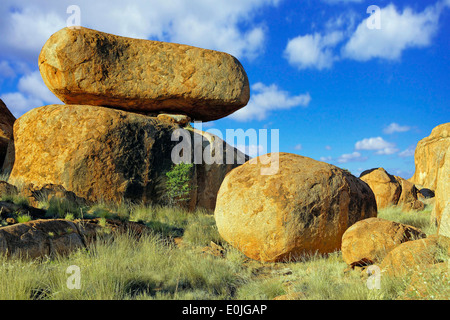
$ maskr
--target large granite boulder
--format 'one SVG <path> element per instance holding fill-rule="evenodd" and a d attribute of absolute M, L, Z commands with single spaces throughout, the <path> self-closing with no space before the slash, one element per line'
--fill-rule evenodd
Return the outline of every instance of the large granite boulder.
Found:
<path fill-rule="evenodd" d="M 227 174 L 219 190 L 215 212 L 215 218 L 220 235 L 228 242 L 252 259 L 271 262 L 293 259 L 317 252 L 321 254 L 329 253 L 340 249 L 342 236 L 346 229 L 361 219 L 376 217 L 377 209 L 374 195 L 367 184 L 346 171 L 332 165 L 295 154 L 279 153 L 264 156 L 278 158 L 278 170 L 274 170 L 272 174 L 261 174 L 263 169 L 270 167 L 276 162 L 268 164 L 261 160 L 262 156 L 255 158 L 236 168 Z"/>
<path fill-rule="evenodd" d="M 181 143 L 171 136 L 179 130 L 192 139 L 199 136 L 205 145 L 205 139 L 192 129 L 180 127 L 178 123 L 167 121 L 153 117 L 104 107 L 80 105 L 50 105 L 31 110 L 16 121 L 14 128 L 16 155 L 13 169 L 9 181 L 16 185 L 32 185 L 35 191 L 49 184 L 58 185 L 80 197 L 93 202 L 104 200 L 118 203 L 125 199 L 147 203 L 161 203 L 164 192 L 165 173 L 170 170 L 173 164 L 172 157 L 172 150 Z M 202 206 L 213 211 L 217 192 L 226 173 L 247 159 L 243 154 L 225 143 L 223 157 L 231 155 L 236 161 L 232 164 L 220 163 L 206 164 L 201 162 L 193 166 L 193 180 L 197 187 L 193 189 L 191 197 L 193 207 Z"/>
<path fill-rule="evenodd" d="M 244 69 L 237 59 L 226 53 L 178 44 L 122 37 L 85 28 L 64 28 L 51 36 L 43 47 L 39 57 L 39 68 L 43 79 L 48 88 L 64 103 L 105 106 L 148 114 L 156 114 L 160 112 L 183 114 L 190 116 L 194 120 L 208 121 L 224 117 L 245 106 L 249 99 L 250 92 L 248 79 Z"/>

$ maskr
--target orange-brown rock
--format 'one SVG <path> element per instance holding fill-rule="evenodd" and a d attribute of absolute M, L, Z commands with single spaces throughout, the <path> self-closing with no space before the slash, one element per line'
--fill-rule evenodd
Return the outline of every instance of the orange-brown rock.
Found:
<path fill-rule="evenodd" d="M 222 118 L 245 106 L 249 99 L 249 82 L 244 69 L 237 59 L 226 53 L 178 44 L 122 37 L 85 28 L 64 28 L 51 36 L 43 47 L 39 57 L 39 68 L 43 79 L 48 88 L 61 100 L 67 104 L 79 104 L 105 106 L 151 114 L 162 112 L 188 115 L 194 120 L 208 121 Z"/>
<path fill-rule="evenodd" d="M 376 263 L 381 262 L 387 253 L 403 242 L 426 237 L 426 234 L 419 229 L 411 226 L 379 218 L 369 218 L 357 222 L 346 230 L 342 238 L 342 244 L 341 246 L 342 256 L 345 262 L 350 265 L 356 262 L 361 261 Z"/>
<path fill-rule="evenodd" d="M 251 160 L 229 172 L 222 183 L 217 198 L 215 218 L 220 235 L 228 242 L 252 259 L 270 262 L 292 259 L 316 252 L 326 254 L 340 249 L 342 236 L 346 229 L 361 219 L 375 217 L 377 213 L 375 198 L 367 184 L 340 168 L 302 156 L 287 153 L 269 154 L 274 160 L 278 155 L 278 169 L 268 175 L 262 175 L 261 169 L 275 166 L 275 162 L 263 165 L 260 157 Z"/>
<path fill-rule="evenodd" d="M 419 211 L 425 209 L 425 204 L 419 200 L 418 195 L 418 190 L 414 184 L 407 180 L 397 176 L 394 176 L 399 183 L 401 187 L 401 193 L 397 205 L 401 206 L 405 210 L 415 210 Z"/>
<path fill-rule="evenodd" d="M 379 168 L 366 171 L 361 174 L 360 179 L 366 182 L 370 187 L 375 195 L 376 200 L 378 209 L 381 209 L 392 205 L 396 205 L 400 198 L 402 190 L 401 185 L 395 178 L 395 177 L 386 172 L 384 168 Z"/>
<path fill-rule="evenodd" d="M 441 162 L 436 164 L 438 171 L 435 196 L 435 203 L 432 214 L 432 219 L 437 223 L 439 230 L 439 234 L 450 237 L 450 144 Z"/>
<path fill-rule="evenodd" d="M 434 128 L 429 136 L 419 141 L 416 148 L 414 157 L 415 163 L 415 172 L 410 181 L 417 185 L 433 190 L 436 190 L 438 181 L 438 173 L 439 169 L 442 165 L 445 156 L 450 145 L 450 122 L 439 125 Z"/>
<path fill-rule="evenodd" d="M 8 146 L 13 139 L 13 126 L 16 119 L 15 118 L 6 106 L 2 100 L 0 100 L 0 168 L 1 168 L 5 159 L 7 152 Z"/>
<path fill-rule="evenodd" d="M 176 123 L 164 121 L 157 118 L 103 107 L 79 105 L 50 105 L 31 110 L 16 121 L 14 129 L 16 152 L 15 163 L 9 181 L 16 185 L 24 185 L 33 184 L 36 191 L 48 184 L 58 185 L 80 197 L 93 202 L 104 200 L 118 203 L 124 199 L 149 203 L 160 203 L 163 197 L 165 173 L 172 168 L 172 151 L 180 142 L 171 140 L 174 130 L 184 130 L 191 137 L 199 134 L 182 128 Z M 191 197 L 194 206 L 200 206 L 214 211 L 216 195 L 222 181 L 228 171 L 240 164 L 236 161 L 232 164 L 226 164 L 225 159 L 231 152 L 235 160 L 242 153 L 228 146 L 223 153 L 223 164 L 206 164 L 201 162 L 194 166 L 193 180 L 198 187 L 193 190 Z"/>
<path fill-rule="evenodd" d="M 84 246 L 82 238 L 78 232 L 76 225 L 72 222 L 60 219 L 53 220 L 35 220 L 10 226 L 0 228 L 0 253 L 11 257 L 38 258 L 55 254 L 63 254 L 68 253 L 73 250 Z"/>
<path fill-rule="evenodd" d="M 390 275 L 397 276 L 402 276 L 409 273 L 413 273 L 426 266 L 447 261 L 450 257 L 450 238 L 439 235 L 432 235 L 426 238 L 402 243 L 389 252 L 380 264 L 380 268 Z"/>

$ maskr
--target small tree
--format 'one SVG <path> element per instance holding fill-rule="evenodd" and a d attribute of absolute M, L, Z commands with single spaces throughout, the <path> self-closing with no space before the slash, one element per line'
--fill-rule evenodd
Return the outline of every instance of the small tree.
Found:
<path fill-rule="evenodd" d="M 169 205 L 181 206 L 185 205 L 189 202 L 190 198 L 190 194 L 193 188 L 191 183 L 193 164 L 189 163 L 185 163 L 181 163 L 173 165 L 170 171 L 166 172 L 166 189 L 165 187 L 167 201 Z"/>

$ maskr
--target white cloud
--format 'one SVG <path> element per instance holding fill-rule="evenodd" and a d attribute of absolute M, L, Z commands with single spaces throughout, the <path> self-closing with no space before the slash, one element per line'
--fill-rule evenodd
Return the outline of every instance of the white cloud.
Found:
<path fill-rule="evenodd" d="M 293 148 L 298 151 L 299 151 L 303 149 L 303 148 L 302 144 L 298 144 Z"/>
<path fill-rule="evenodd" d="M 228 116 L 232 119 L 240 121 L 259 120 L 265 119 L 271 111 L 277 110 L 288 109 L 300 106 L 304 107 L 308 106 L 311 100 L 309 93 L 299 95 L 295 96 L 291 96 L 288 92 L 282 90 L 274 84 L 267 86 L 264 83 L 258 82 L 251 86 L 252 92 L 251 98 L 247 106 Z"/>
<path fill-rule="evenodd" d="M 15 71 L 9 63 L 8 61 L 4 60 L 0 62 L 0 76 L 3 78 L 14 78 L 16 75 Z"/>
<path fill-rule="evenodd" d="M 366 61 L 375 58 L 380 58 L 390 60 L 396 60 L 400 58 L 403 51 L 409 48 L 421 48 L 429 45 L 438 28 L 439 17 L 442 10 L 442 5 L 439 1 L 436 5 L 428 6 L 423 12 L 415 13 L 411 8 L 407 7 L 400 13 L 392 3 L 381 9 L 381 29 L 369 29 L 367 26 L 367 18 L 361 22 L 352 36 L 342 49 L 342 56 L 361 61 Z"/>
<path fill-rule="evenodd" d="M 247 155 L 248 155 L 253 158 L 253 157 L 257 157 L 263 154 L 264 150 L 264 147 L 261 145 L 237 145 L 236 148 Z"/>
<path fill-rule="evenodd" d="M 56 96 L 54 96 L 45 85 L 38 70 L 34 72 L 29 73 L 20 78 L 17 86 L 19 90 L 18 92 L 14 92 L 2 94 L 0 98 L 4 101 L 8 108 L 16 117 L 20 117 L 24 113 L 34 108 L 49 104 L 63 104 Z"/>
<path fill-rule="evenodd" d="M 324 2 L 330 4 L 335 4 L 352 3 L 360 3 L 364 1 L 365 0 L 321 0 Z"/>
<path fill-rule="evenodd" d="M 24 113 L 35 107 L 39 107 L 43 105 L 43 101 L 38 99 L 34 97 L 25 96 L 25 95 L 19 92 L 15 92 L 11 93 L 2 94 L 0 97 L 14 116 L 17 118 L 19 117 Z"/>
<path fill-rule="evenodd" d="M 155 0 L 137 0 L 124 2 L 120 0 L 109 0 L 106 6 L 103 1 L 78 0 L 76 3 L 80 8 L 81 25 L 106 32 L 124 36 L 182 43 L 227 52 L 239 58 L 252 58 L 261 52 L 265 44 L 267 30 L 263 23 L 255 22 L 256 14 L 259 9 L 268 6 L 277 6 L 280 0 L 216 0 L 212 6 L 211 1 L 203 0 L 169 0 L 165 1 Z M 2 0 L 0 27 L 2 31 L 2 40 L 0 44 L 0 57 L 21 58 L 33 63 L 37 62 L 37 57 L 44 43 L 53 33 L 66 26 L 66 22 L 70 15 L 66 11 L 68 6 L 74 3 L 67 0 L 52 0 L 38 2 L 23 0 Z"/>
<path fill-rule="evenodd" d="M 401 152 L 399 152 L 398 156 L 403 158 L 405 157 L 409 157 L 414 156 L 415 152 L 415 146 L 413 145 L 411 146 L 408 147 L 408 148 Z"/>
<path fill-rule="evenodd" d="M 333 160 L 334 159 L 330 156 L 322 156 L 324 157 L 320 157 L 320 161 L 327 162 L 329 162 Z"/>
<path fill-rule="evenodd" d="M 367 160 L 367 157 L 363 157 L 361 154 L 361 153 L 354 151 L 356 152 L 354 152 L 350 154 L 342 154 L 342 155 L 338 157 L 336 161 L 339 163 L 358 162 L 362 162 Z"/>
<path fill-rule="evenodd" d="M 412 128 L 408 126 L 402 126 L 396 123 L 391 123 L 390 125 L 383 129 L 383 132 L 386 134 L 392 134 L 396 132 L 405 132 L 410 130 Z"/>
<path fill-rule="evenodd" d="M 289 40 L 286 48 L 284 52 L 285 57 L 291 65 L 295 66 L 299 69 L 315 68 L 319 70 L 331 68 L 335 60 L 339 59 L 333 54 L 333 49 L 343 38 L 343 33 L 339 31 L 335 31 L 329 33 L 324 36 L 318 33 L 299 36 L 293 39 Z"/>
<path fill-rule="evenodd" d="M 375 137 L 371 138 L 367 138 L 360 141 L 356 142 L 355 147 L 356 150 L 372 150 L 376 151 L 376 154 L 383 155 L 387 155 L 392 154 L 398 151 L 395 144 L 386 141 L 381 137 Z"/>

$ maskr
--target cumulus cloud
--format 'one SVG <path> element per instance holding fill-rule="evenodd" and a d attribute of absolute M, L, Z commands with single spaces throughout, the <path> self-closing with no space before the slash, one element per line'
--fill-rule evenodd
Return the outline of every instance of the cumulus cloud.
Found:
<path fill-rule="evenodd" d="M 266 29 L 263 23 L 255 21 L 257 10 L 267 6 L 277 6 L 280 0 L 216 0 L 212 6 L 210 1 L 198 0 L 187 1 L 183 0 L 137 0 L 124 2 L 120 0 L 111 0 L 107 3 L 87 0 L 80 0 L 76 2 L 80 9 L 81 25 L 87 27 L 123 36 L 177 42 L 216 50 L 225 51 L 239 58 L 251 58 L 257 55 L 263 48 L 266 38 Z M 2 31 L 2 40 L 0 44 L 0 56 L 19 57 L 35 64 L 39 52 L 45 42 L 51 34 L 66 26 L 67 19 L 72 15 L 67 12 L 67 8 L 74 3 L 67 0 L 52 0 L 38 2 L 23 0 L 2 0 L 0 27 Z"/>
<path fill-rule="evenodd" d="M 37 107 L 48 104 L 60 104 L 62 103 L 45 85 L 38 70 L 34 72 L 28 73 L 20 78 L 17 86 L 19 90 L 18 92 L 13 92 L 2 94 L 0 97 L 5 103 L 11 112 L 17 117 L 30 110 Z"/>
<path fill-rule="evenodd" d="M 311 100 L 311 96 L 307 93 L 293 96 L 288 92 L 280 89 L 277 85 L 273 84 L 268 86 L 260 82 L 251 85 L 252 93 L 249 103 L 243 108 L 230 115 L 230 118 L 238 121 L 261 120 L 265 119 L 272 111 L 277 110 L 288 109 L 299 106 L 306 107 L 308 106 Z"/>
<path fill-rule="evenodd" d="M 398 156 L 403 158 L 408 157 L 414 156 L 415 152 L 415 148 L 417 148 L 413 145 L 411 146 L 410 146 L 406 149 L 403 151 L 398 153 Z"/>
<path fill-rule="evenodd" d="M 302 150 L 303 148 L 302 144 L 298 144 L 294 146 L 294 149 L 298 151 Z"/>
<path fill-rule="evenodd" d="M 291 65 L 295 66 L 299 69 L 315 68 L 319 70 L 331 68 L 334 62 L 338 59 L 333 53 L 333 49 L 343 38 L 343 32 L 335 31 L 324 35 L 318 33 L 303 35 L 305 36 L 299 36 L 288 41 L 284 54 L 285 57 Z"/>
<path fill-rule="evenodd" d="M 362 162 L 367 160 L 369 158 L 361 156 L 361 153 L 355 151 L 355 152 L 348 154 L 343 154 L 336 159 L 337 162 L 339 163 L 358 162 Z"/>
<path fill-rule="evenodd" d="M 385 141 L 382 137 L 374 137 L 370 138 L 367 138 L 360 141 L 356 142 L 355 147 L 356 150 L 369 150 L 376 151 L 376 154 L 383 155 L 389 155 L 399 151 L 398 150 L 395 145 L 396 144 Z"/>
<path fill-rule="evenodd" d="M 368 29 L 367 24 L 368 17 L 359 24 L 354 33 L 342 49 L 343 56 L 349 58 L 360 61 L 366 61 L 375 58 L 380 58 L 390 60 L 396 60 L 400 58 L 403 51 L 410 48 L 418 48 L 425 47 L 430 45 L 433 37 L 438 29 L 439 17 L 443 7 L 442 3 L 440 1 L 435 5 L 428 6 L 424 11 L 416 13 L 411 8 L 407 7 L 402 11 L 397 10 L 396 6 L 391 4 L 381 9 L 380 13 L 381 21 L 381 29 Z"/>
<path fill-rule="evenodd" d="M 386 134 L 392 134 L 396 132 L 406 132 L 410 130 L 412 128 L 408 126 L 402 126 L 397 123 L 391 123 L 390 125 L 383 129 L 383 132 Z"/>

